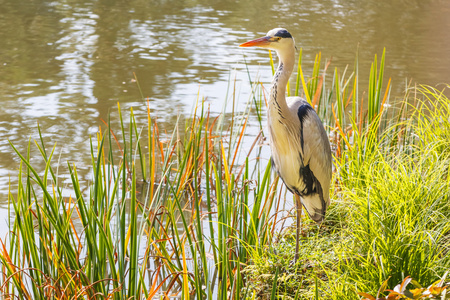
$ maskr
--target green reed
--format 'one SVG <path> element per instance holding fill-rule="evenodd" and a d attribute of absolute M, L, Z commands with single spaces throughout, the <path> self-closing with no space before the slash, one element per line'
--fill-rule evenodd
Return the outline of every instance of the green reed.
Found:
<path fill-rule="evenodd" d="M 150 110 L 147 115 L 147 129 L 138 125 L 134 111 L 130 110 L 129 119 L 126 123 L 119 107 L 119 131 L 115 132 L 116 125 L 107 124 L 91 142 L 92 180 L 88 186 L 83 186 L 75 165 L 66 164 L 71 184 L 63 187 L 52 162 L 54 146 L 49 156 L 41 135 L 35 143 L 46 163 L 43 173 L 33 167 L 30 156 L 31 144 L 25 157 L 11 144 L 21 160 L 18 191 L 9 193 L 10 204 L 16 216 L 13 222 L 10 235 L 3 245 L 0 257 L 3 264 L 2 295 L 14 295 L 22 299 L 67 298 L 104 298 L 125 299 L 177 295 L 186 298 L 189 293 L 199 298 L 210 297 L 215 293 L 225 300 L 230 289 L 239 296 L 244 280 L 235 271 L 249 262 L 248 249 L 258 249 L 270 239 L 270 222 L 267 217 L 271 210 L 274 190 L 270 176 L 270 168 L 263 174 L 258 173 L 268 162 L 259 160 L 250 164 L 247 156 L 243 161 L 240 153 L 251 107 L 240 115 L 236 114 L 231 125 L 219 117 L 212 118 L 202 102 L 196 107 L 191 119 L 182 127 L 178 121 L 172 135 L 164 140 L 160 137 L 158 123 L 152 122 Z M 257 174 L 259 184 L 252 193 L 249 187 L 254 179 L 251 174 Z M 63 197 L 63 189 L 69 189 L 71 197 Z M 215 277 L 219 278 L 219 284 L 212 283 Z"/>

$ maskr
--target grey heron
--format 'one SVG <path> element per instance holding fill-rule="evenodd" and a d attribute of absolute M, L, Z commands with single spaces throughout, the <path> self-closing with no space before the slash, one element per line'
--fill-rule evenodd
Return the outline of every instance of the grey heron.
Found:
<path fill-rule="evenodd" d="M 292 36 L 285 28 L 276 28 L 269 31 L 266 36 L 241 44 L 240 47 L 249 47 L 254 46 L 269 49 L 276 51 L 279 59 L 279 65 L 273 77 L 267 111 L 267 117 L 270 145 L 272 156 L 272 165 L 289 190 L 295 195 L 297 218 L 295 261 L 297 261 L 299 254 L 299 243 L 302 207 L 303 206 L 312 220 L 318 223 L 322 222 L 327 208 L 330 202 L 329 191 L 332 173 L 332 158 L 330 144 L 322 122 L 311 105 L 300 97 L 286 97 L 286 87 L 293 70 L 295 61 L 295 44 Z"/>

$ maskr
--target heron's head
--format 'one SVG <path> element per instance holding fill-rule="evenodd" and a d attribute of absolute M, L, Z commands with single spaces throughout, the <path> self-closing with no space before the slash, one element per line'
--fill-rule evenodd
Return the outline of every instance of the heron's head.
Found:
<path fill-rule="evenodd" d="M 282 28 L 276 28 L 269 31 L 266 36 L 253 40 L 247 42 L 240 45 L 240 47 L 250 47 L 254 46 L 258 47 L 265 48 L 277 51 L 281 51 L 295 49 L 295 44 L 294 40 L 292 36 L 286 29 Z"/>

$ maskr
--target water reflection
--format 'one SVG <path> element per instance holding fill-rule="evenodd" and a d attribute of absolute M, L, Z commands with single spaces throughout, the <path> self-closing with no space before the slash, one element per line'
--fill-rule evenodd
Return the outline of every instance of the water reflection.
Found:
<path fill-rule="evenodd" d="M 124 110 L 134 106 L 137 115 L 146 113 L 143 98 L 149 98 L 152 111 L 169 131 L 179 113 L 189 113 L 198 93 L 209 98 L 213 112 L 220 111 L 225 100 L 232 97 L 228 83 L 236 77 L 239 100 L 247 100 L 249 88 L 243 58 L 245 54 L 236 46 L 242 42 L 266 33 L 271 27 L 286 26 L 295 37 L 298 46 L 303 47 L 305 72 L 309 73 L 315 53 L 321 51 L 324 58 L 333 58 L 332 66 L 342 69 L 348 64 L 353 65 L 357 47 L 360 54 L 361 77 L 366 74 L 375 53 L 381 54 L 383 47 L 387 48 L 386 77 L 393 77 L 393 95 L 401 95 L 405 79 L 434 85 L 441 82 L 449 82 L 450 68 L 450 35 L 449 2 L 436 0 L 418 1 L 348 1 L 339 0 L 317 1 L 310 0 L 298 1 L 204 1 L 132 1 L 107 0 L 91 1 L 30 1 L 2 0 L 0 16 L 0 162 L 0 203 L 5 206 L 8 176 L 16 177 L 18 160 L 8 143 L 8 139 L 24 153 L 30 136 L 37 138 L 36 123 L 40 124 L 46 141 L 50 145 L 57 143 L 62 162 L 69 160 L 81 167 L 89 165 L 89 134 L 95 133 L 102 120 L 107 120 L 110 113 L 116 116 L 116 103 L 120 102 Z M 245 53 L 251 77 L 262 74 L 262 82 L 270 81 L 267 52 L 255 49 Z M 140 91 L 134 81 L 135 76 L 139 81 Z M 32 157 L 40 154 L 34 150 Z"/>

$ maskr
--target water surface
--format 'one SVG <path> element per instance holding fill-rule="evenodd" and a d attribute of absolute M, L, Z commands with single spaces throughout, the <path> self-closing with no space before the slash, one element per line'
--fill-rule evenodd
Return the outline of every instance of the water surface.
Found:
<path fill-rule="evenodd" d="M 392 97 L 401 96 L 407 81 L 433 85 L 450 82 L 450 2 L 437 0 L 387 1 L 326 0 L 322 1 L 243 1 L 169 1 L 143 0 L 55 1 L 38 0 L 32 1 L 0 0 L 0 208 L 0 219 L 7 219 L 5 212 L 9 180 L 15 181 L 19 160 L 8 143 L 8 139 L 23 153 L 30 138 L 37 138 L 37 122 L 41 127 L 46 143 L 50 148 L 56 143 L 56 151 L 63 165 L 69 159 L 82 169 L 90 164 L 89 147 L 89 134 L 95 134 L 108 115 L 117 116 L 117 101 L 125 111 L 132 106 L 138 116 L 146 113 L 144 98 L 148 98 L 152 112 L 166 129 L 170 130 L 179 114 L 188 115 L 198 96 L 206 97 L 214 112 L 220 112 L 225 101 L 233 96 L 228 85 L 235 79 L 239 104 L 237 109 L 243 109 L 250 91 L 244 60 L 244 55 L 252 77 L 260 76 L 264 83 L 270 82 L 267 51 L 257 49 L 240 49 L 238 44 L 263 35 L 273 27 L 287 27 L 295 38 L 297 46 L 303 48 L 304 70 L 309 74 L 316 53 L 321 52 L 323 59 L 332 59 L 331 68 L 337 67 L 342 71 L 347 64 L 352 68 L 358 48 L 362 91 L 373 56 L 386 48 L 386 77 L 392 77 Z M 35 150 L 32 155 L 37 166 L 43 167 Z"/>

